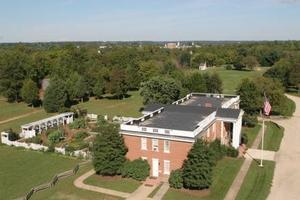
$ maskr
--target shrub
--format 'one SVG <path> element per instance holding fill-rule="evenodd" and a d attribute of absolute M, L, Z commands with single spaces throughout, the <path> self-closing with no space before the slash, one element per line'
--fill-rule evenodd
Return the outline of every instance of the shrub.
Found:
<path fill-rule="evenodd" d="M 61 130 L 57 130 L 52 132 L 48 135 L 48 140 L 49 140 L 51 144 L 55 144 L 59 142 L 60 141 L 60 137 L 64 136 L 63 135 L 63 132 Z"/>
<path fill-rule="evenodd" d="M 226 154 L 226 148 L 228 148 L 224 145 L 222 145 L 219 139 L 217 139 L 215 140 L 209 144 L 209 148 L 210 148 L 214 155 L 215 161 L 217 161 L 223 158 Z"/>
<path fill-rule="evenodd" d="M 239 153 L 238 150 L 233 147 L 227 147 L 226 154 L 227 156 L 232 157 L 237 157 Z"/>
<path fill-rule="evenodd" d="M 78 118 L 76 119 L 70 124 L 69 125 L 70 128 L 73 129 L 86 128 L 86 122 L 84 118 Z"/>
<path fill-rule="evenodd" d="M 258 116 L 254 115 L 245 114 L 243 117 L 243 125 L 249 127 L 255 127 L 258 122 L 257 117 Z"/>
<path fill-rule="evenodd" d="M 212 183 L 212 173 L 213 167 L 215 164 L 215 156 L 211 149 L 209 148 L 208 144 L 201 140 L 197 140 L 188 154 L 187 159 L 184 163 L 183 166 L 183 184 L 185 188 L 192 189 L 201 189 L 208 188 Z"/>
<path fill-rule="evenodd" d="M 80 132 L 76 133 L 75 138 L 75 140 L 82 140 L 88 136 L 89 134 L 83 131 L 78 131 Z"/>
<path fill-rule="evenodd" d="M 241 140 L 242 145 L 243 144 L 247 144 L 248 142 L 248 135 L 246 133 L 242 133 Z"/>
<path fill-rule="evenodd" d="M 8 139 L 11 141 L 15 141 L 19 139 L 19 135 L 11 129 L 10 129 L 6 132 L 8 132 Z"/>
<path fill-rule="evenodd" d="M 46 152 L 55 152 L 55 146 L 52 144 L 51 143 Z"/>
<path fill-rule="evenodd" d="M 150 166 L 146 160 L 138 159 L 131 161 L 126 161 L 121 171 L 121 173 L 122 177 L 126 177 L 136 179 L 134 180 L 142 181 L 146 179 L 149 176 L 150 172 Z"/>
<path fill-rule="evenodd" d="M 183 183 L 182 170 L 180 169 L 176 169 L 178 170 L 173 170 L 170 175 L 168 180 L 170 187 L 177 189 L 181 189 L 183 187 Z"/>
<path fill-rule="evenodd" d="M 31 138 L 27 139 L 27 142 L 32 143 L 38 144 L 42 144 L 41 134 L 40 136 L 40 134 L 36 136 Z"/>
<path fill-rule="evenodd" d="M 232 65 L 226 65 L 225 68 L 227 70 L 232 70 L 233 69 Z"/>

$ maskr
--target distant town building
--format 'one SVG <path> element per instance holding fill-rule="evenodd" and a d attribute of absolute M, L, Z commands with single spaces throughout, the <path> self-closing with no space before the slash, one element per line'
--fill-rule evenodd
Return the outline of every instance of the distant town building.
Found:
<path fill-rule="evenodd" d="M 172 49 L 173 49 L 177 48 L 177 44 L 175 43 L 166 43 L 165 46 L 165 48 Z"/>
<path fill-rule="evenodd" d="M 40 83 L 41 87 L 39 91 L 39 96 L 41 100 L 43 100 L 45 92 L 47 88 L 50 84 L 50 79 L 46 78 L 45 78 L 41 80 Z"/>
<path fill-rule="evenodd" d="M 127 158 L 131 160 L 139 158 L 147 160 L 151 167 L 151 176 L 155 177 L 164 176 L 168 176 L 172 170 L 181 168 L 184 161 L 193 144 L 197 139 L 201 138 L 207 141 L 212 141 L 216 139 L 220 140 L 222 144 L 233 146 L 235 148 L 239 147 L 241 140 L 242 117 L 244 113 L 239 107 L 240 97 L 235 95 L 212 94 L 191 93 L 179 100 L 174 102 L 170 105 L 163 105 L 157 104 L 148 106 L 143 110 L 144 116 L 122 124 L 120 128 L 126 145 L 128 148 Z"/>
<path fill-rule="evenodd" d="M 199 68 L 199 70 L 206 70 L 207 69 L 207 65 L 205 61 L 204 63 L 200 63 Z"/>

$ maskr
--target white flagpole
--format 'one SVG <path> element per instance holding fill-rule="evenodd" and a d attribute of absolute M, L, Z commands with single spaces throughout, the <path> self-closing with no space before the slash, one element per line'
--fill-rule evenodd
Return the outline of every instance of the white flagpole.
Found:
<path fill-rule="evenodd" d="M 262 133 L 261 148 L 261 158 L 260 165 L 258 166 L 263 167 L 263 156 L 264 142 L 264 138 L 265 126 L 264 117 L 262 113 L 262 118 L 263 122 L 262 127 Z"/>

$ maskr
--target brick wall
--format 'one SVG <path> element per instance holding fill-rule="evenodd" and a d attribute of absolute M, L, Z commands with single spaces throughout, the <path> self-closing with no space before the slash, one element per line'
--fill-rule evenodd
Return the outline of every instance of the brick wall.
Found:
<path fill-rule="evenodd" d="M 152 158 L 160 159 L 159 160 L 159 176 L 163 176 L 164 174 L 164 160 L 169 160 L 170 162 L 170 172 L 175 169 L 181 168 L 184 160 L 185 160 L 187 155 L 193 144 L 193 143 L 184 142 L 176 141 L 170 141 L 170 152 L 168 153 L 164 153 L 164 140 L 158 139 L 159 148 L 158 152 L 152 151 L 152 140 L 151 138 L 147 138 L 147 150 L 141 150 L 141 137 L 135 136 L 123 135 L 125 143 L 128 148 L 128 152 L 126 156 L 129 160 L 131 160 L 144 157 L 147 158 L 149 165 L 150 163 L 151 169 L 150 174 L 152 177 Z"/>

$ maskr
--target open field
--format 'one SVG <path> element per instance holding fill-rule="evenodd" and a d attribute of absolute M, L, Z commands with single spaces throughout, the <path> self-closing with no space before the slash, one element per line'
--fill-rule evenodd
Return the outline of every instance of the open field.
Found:
<path fill-rule="evenodd" d="M 12 128 L 14 131 L 19 132 L 20 132 L 20 126 L 27 123 L 39 120 L 45 118 L 49 117 L 50 116 L 55 114 L 48 114 L 43 110 L 39 111 L 41 112 L 34 113 L 29 116 L 26 116 L 26 117 L 11 121 L 7 123 L 1 124 L 0 127 L 0 131 L 7 130 L 5 129 Z"/>
<path fill-rule="evenodd" d="M 263 67 L 258 70 L 254 71 L 250 71 L 242 70 L 244 71 L 234 70 L 227 70 L 223 67 L 217 67 L 213 68 L 209 68 L 206 70 L 200 72 L 214 72 L 218 73 L 220 77 L 223 82 L 223 93 L 232 94 L 236 93 L 236 89 L 243 79 L 248 78 L 252 78 L 257 76 L 261 76 L 268 68 L 269 67 Z M 185 71 L 188 73 L 193 72 L 199 72 L 199 70 L 195 69 L 190 69 Z"/>
<path fill-rule="evenodd" d="M 132 96 L 129 97 L 121 100 L 115 99 L 105 99 L 107 98 L 100 99 L 96 99 L 92 98 L 88 101 L 83 103 L 78 104 L 79 107 L 87 109 L 88 113 L 91 113 L 103 115 L 107 115 L 110 117 L 117 116 L 138 117 L 142 115 L 139 111 L 142 106 L 143 106 L 142 102 L 142 98 L 139 93 L 139 91 L 131 91 L 127 93 Z"/>
<path fill-rule="evenodd" d="M 0 121 L 1 121 L 14 117 L 24 114 L 29 113 L 33 111 L 39 110 L 41 108 L 32 108 L 28 106 L 24 103 L 11 103 L 7 102 L 5 98 L 1 97 L 0 100 Z"/>
<path fill-rule="evenodd" d="M 265 123 L 267 127 L 264 139 L 264 149 L 267 150 L 273 151 L 277 151 L 279 150 L 282 138 L 283 138 L 284 130 L 282 127 L 272 122 L 265 122 Z M 260 147 L 261 149 L 261 145 L 260 143 Z"/>
<path fill-rule="evenodd" d="M 182 199 L 191 200 L 220 200 L 224 199 L 225 196 L 232 183 L 238 172 L 243 162 L 243 160 L 242 159 L 238 159 L 228 158 L 227 157 L 218 162 L 218 163 L 214 170 L 213 175 L 213 182 L 210 190 L 210 194 L 208 196 L 202 197 L 193 196 L 189 194 L 173 189 L 169 189 L 167 193 L 165 195 L 163 199 L 166 200 Z"/>
<path fill-rule="evenodd" d="M 52 177 L 56 174 L 73 168 L 80 160 L 69 158 L 54 154 L 40 152 L 36 151 L 24 150 L 24 149 L 0 145 L 0 188 L 0 197 L 7 200 L 16 198 L 24 196 L 32 187 L 45 183 L 50 181 Z M 6 186 L 8 187 L 1 187 Z"/>
<path fill-rule="evenodd" d="M 92 185 L 105 188 L 119 191 L 123 192 L 130 193 L 134 192 L 141 184 L 141 182 L 132 179 L 117 177 L 105 177 L 98 175 L 95 174 L 91 176 L 84 181 L 85 184 Z"/>
<path fill-rule="evenodd" d="M 236 200 L 262 200 L 266 199 L 269 193 L 271 188 L 274 171 L 275 166 L 275 162 L 271 161 L 264 161 L 264 167 L 259 167 L 257 162 L 253 161 L 252 161 L 251 165 L 242 185 L 239 192 L 237 197 Z"/>
<path fill-rule="evenodd" d="M 261 128 L 261 126 L 262 125 L 258 124 L 254 127 L 244 127 L 242 128 L 242 132 L 246 134 L 248 139 L 247 147 L 251 148 L 249 147 L 251 147 L 253 143 Z"/>

